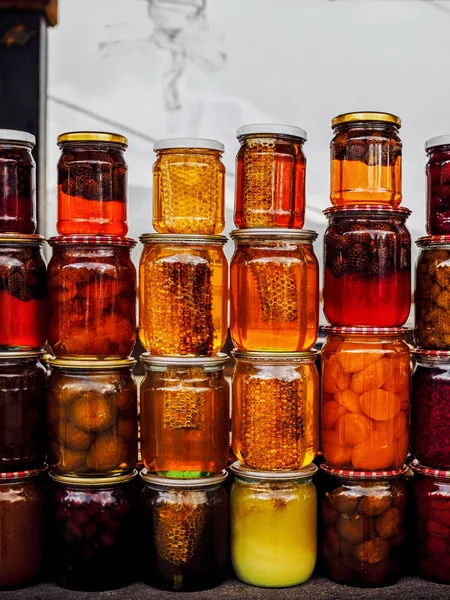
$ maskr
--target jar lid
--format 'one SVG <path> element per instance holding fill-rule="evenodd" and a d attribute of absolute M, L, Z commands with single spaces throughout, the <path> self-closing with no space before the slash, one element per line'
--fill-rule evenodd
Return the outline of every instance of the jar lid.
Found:
<path fill-rule="evenodd" d="M 34 146 L 36 142 L 36 139 L 34 135 L 30 133 L 24 131 L 7 129 L 0 129 L 0 142 L 20 142 L 28 144 Z"/>
<path fill-rule="evenodd" d="M 292 481 L 300 479 L 309 478 L 313 477 L 319 469 L 314 463 L 303 469 L 296 471 L 258 471 L 246 468 L 241 465 L 240 461 L 237 461 L 231 464 L 230 468 L 235 474 L 246 478 L 255 480 L 268 479 L 272 481 Z"/>
<path fill-rule="evenodd" d="M 20 350 L 22 351 L 14 351 L 0 352 L 0 363 L 4 359 L 6 363 L 11 360 L 16 360 L 30 358 L 40 358 L 45 354 L 45 350 L 32 350 L 26 351 Z"/>
<path fill-rule="evenodd" d="M 287 361 L 296 360 L 308 360 L 315 361 L 319 353 L 317 350 L 313 350 L 301 352 L 281 352 L 247 351 L 240 351 L 234 348 L 231 352 L 233 357 L 238 359 L 261 360 Z"/>
<path fill-rule="evenodd" d="M 53 367 L 70 369 L 107 370 L 113 370 L 117 368 L 127 367 L 131 367 L 135 365 L 137 361 L 131 357 L 127 358 L 115 358 L 111 357 L 99 358 L 95 358 L 88 356 L 83 357 L 81 356 L 66 356 L 62 358 L 50 357 L 48 360 L 49 365 Z"/>
<path fill-rule="evenodd" d="M 136 246 L 137 243 L 135 239 L 116 236 L 94 235 L 87 235 L 75 234 L 73 235 L 68 235 L 51 237 L 47 241 L 50 246 L 61 245 L 99 245 L 124 246 L 132 248 Z"/>
<path fill-rule="evenodd" d="M 236 137 L 239 139 L 246 136 L 258 134 L 262 135 L 285 136 L 299 139 L 303 141 L 307 141 L 307 132 L 302 128 L 295 126 L 280 124 L 274 124 L 259 123 L 255 124 L 250 124 L 239 127 L 236 132 Z"/>
<path fill-rule="evenodd" d="M 200 149 L 215 150 L 220 152 L 224 152 L 225 148 L 224 144 L 216 140 L 199 138 L 171 138 L 167 139 L 163 139 L 158 141 L 154 144 L 153 149 L 155 152 L 160 150 L 171 149 Z"/>
<path fill-rule="evenodd" d="M 370 111 L 365 112 L 353 112 L 340 114 L 332 119 L 332 127 L 343 123 L 360 122 L 368 121 L 369 122 L 379 122 L 392 123 L 401 128 L 401 119 L 397 116 L 389 113 Z"/>
<path fill-rule="evenodd" d="M 378 204 L 361 204 L 357 205 L 332 206 L 323 211 L 323 214 L 327 217 L 334 214 L 345 213 L 352 216 L 354 215 L 368 213 L 373 213 L 373 216 L 381 215 L 386 216 L 399 216 L 406 217 L 410 216 L 412 211 L 405 207 L 395 207 Z"/>
<path fill-rule="evenodd" d="M 148 353 L 142 353 L 139 358 L 144 364 L 162 366 L 195 366 L 199 367 L 204 366 L 210 367 L 215 366 L 223 366 L 227 361 L 229 357 L 223 353 L 219 353 L 218 355 L 206 357 L 204 356 L 199 357 L 183 356 L 155 356 Z"/>
<path fill-rule="evenodd" d="M 68 142 L 89 142 L 112 143 L 117 143 L 123 145 L 128 146 L 128 139 L 123 135 L 115 133 L 94 131 L 75 131 L 73 132 L 69 132 L 59 135 L 57 139 L 57 144 Z"/>
<path fill-rule="evenodd" d="M 9 244 L 11 243 L 23 245 L 28 245 L 39 246 L 43 244 L 45 240 L 43 236 L 35 234 L 4 233 L 0 233 L 0 244 Z"/>
<path fill-rule="evenodd" d="M 36 469 L 26 470 L 14 472 L 4 472 L 0 473 L 0 482 L 13 481 L 17 480 L 26 479 L 38 476 L 45 472 L 47 469 L 47 465 L 43 465 L 42 467 Z"/>
<path fill-rule="evenodd" d="M 416 458 L 415 460 L 411 461 L 409 465 L 413 471 L 420 474 L 429 476 L 437 478 L 446 478 L 444 479 L 450 478 L 450 470 L 432 468 L 421 464 L 419 462 Z"/>
<path fill-rule="evenodd" d="M 207 488 L 224 482 L 228 475 L 224 468 L 220 474 L 207 477 L 199 478 L 171 478 L 149 473 L 145 467 L 140 473 L 140 476 L 145 483 L 164 488 L 178 488 L 176 489 L 185 488 Z"/>
<path fill-rule="evenodd" d="M 445 246 L 450 244 L 450 235 L 431 235 L 429 236 L 425 236 L 421 237 L 416 240 L 416 245 L 419 247 Z"/>
<path fill-rule="evenodd" d="M 332 475 L 351 479 L 366 480 L 396 478 L 402 476 L 408 471 L 408 467 L 405 465 L 399 468 L 379 470 L 371 470 L 343 469 L 334 467 L 326 463 L 322 463 L 320 468 L 324 471 Z"/>
<path fill-rule="evenodd" d="M 408 328 L 404 327 L 363 327 L 365 326 L 358 327 L 342 326 L 340 327 L 328 325 L 323 327 L 325 333 L 336 334 L 378 335 L 396 336 L 400 335 L 404 335 L 408 332 Z"/>
<path fill-rule="evenodd" d="M 133 470 L 132 472 L 124 474 L 114 475 L 103 477 L 82 477 L 76 476 L 62 475 L 49 471 L 49 477 L 55 481 L 67 485 L 94 487 L 102 487 L 119 484 L 131 481 L 137 476 L 138 472 L 137 470 Z"/>
<path fill-rule="evenodd" d="M 443 146 L 450 145 L 450 135 L 439 135 L 441 136 L 436 136 L 429 139 L 425 142 L 425 150 L 426 150 L 440 146 Z"/>
<path fill-rule="evenodd" d="M 231 231 L 230 236 L 233 240 L 254 239 L 263 241 L 285 239 L 310 243 L 317 239 L 318 235 L 315 231 L 303 229 L 252 228 L 253 229 L 240 229 Z"/>
<path fill-rule="evenodd" d="M 175 245 L 179 244 L 182 245 L 223 245 L 228 241 L 226 236 L 220 235 L 192 234 L 166 234 L 153 233 L 149 234 L 144 234 L 139 237 L 142 244 L 168 244 L 172 243 Z"/>
<path fill-rule="evenodd" d="M 450 361 L 450 351 L 440 350 L 428 350 L 417 347 L 412 349 L 412 354 L 413 354 L 419 357 L 423 357 L 431 359 L 443 359 L 443 362 Z"/>

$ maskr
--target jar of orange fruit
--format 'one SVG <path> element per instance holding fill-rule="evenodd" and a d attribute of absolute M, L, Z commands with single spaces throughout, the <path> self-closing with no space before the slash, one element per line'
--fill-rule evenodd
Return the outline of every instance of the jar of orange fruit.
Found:
<path fill-rule="evenodd" d="M 410 349 L 404 340 L 405 328 L 326 327 L 327 341 L 323 348 L 322 359 L 322 416 L 321 446 L 326 461 L 333 466 L 351 467 L 355 469 L 376 470 L 403 465 L 407 456 L 409 447 L 409 419 L 411 370 L 410 363 Z"/>

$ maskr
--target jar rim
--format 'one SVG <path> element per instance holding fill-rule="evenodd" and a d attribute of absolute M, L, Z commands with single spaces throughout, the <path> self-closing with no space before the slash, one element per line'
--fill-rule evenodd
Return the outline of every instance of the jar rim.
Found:
<path fill-rule="evenodd" d="M 417 347 L 412 349 L 411 354 L 417 358 L 422 358 L 430 362 L 450 362 L 450 351 L 440 350 L 428 350 L 421 348 Z"/>
<path fill-rule="evenodd" d="M 36 142 L 36 138 L 33 134 L 21 130 L 5 129 L 0 129 L 0 143 L 7 142 L 17 142 L 26 144 L 33 148 Z"/>
<path fill-rule="evenodd" d="M 391 123 L 401 128 L 401 119 L 397 116 L 391 113 L 372 111 L 363 111 L 361 112 L 353 112 L 343 113 L 333 118 L 331 125 L 333 128 L 338 125 L 345 123 L 366 122 L 372 122 Z"/>
<path fill-rule="evenodd" d="M 356 469 L 334 467 L 326 462 L 321 464 L 320 468 L 325 472 L 336 477 L 359 480 L 365 480 L 367 481 L 381 479 L 390 479 L 397 478 L 405 474 L 408 470 L 408 466 L 404 465 L 398 468 L 374 470 L 362 470 Z"/>
<path fill-rule="evenodd" d="M 330 216 L 358 216 L 360 215 L 376 217 L 402 217 L 406 219 L 411 215 L 412 211 L 405 207 L 394 207 L 377 204 L 372 205 L 368 204 L 360 204 L 358 205 L 347 205 L 330 207 L 324 210 L 323 213 L 327 218 Z"/>
<path fill-rule="evenodd" d="M 224 482 L 228 475 L 228 474 L 224 468 L 221 473 L 207 477 L 199 478 L 174 478 L 166 477 L 150 473 L 145 467 L 140 473 L 141 479 L 147 484 L 160 488 L 175 488 L 198 489 L 212 487 L 221 483 Z"/>
<path fill-rule="evenodd" d="M 433 477 L 443 479 L 450 479 L 450 470 L 434 468 L 423 465 L 416 459 L 415 459 L 409 463 L 409 465 L 413 471 L 419 474 Z"/>
<path fill-rule="evenodd" d="M 137 476 L 138 472 L 135 468 L 132 472 L 98 478 L 92 477 L 85 477 L 65 475 L 61 475 L 51 471 L 49 471 L 49 477 L 56 482 L 67 485 L 91 487 L 104 487 L 132 481 Z"/>
<path fill-rule="evenodd" d="M 195 150 L 198 149 L 214 150 L 222 153 L 226 150 L 224 144 L 214 139 L 202 138 L 168 138 L 166 139 L 161 139 L 154 143 L 153 148 L 155 152 L 162 150 L 179 149 Z"/>
<path fill-rule="evenodd" d="M 261 360 L 278 361 L 282 362 L 292 360 L 308 361 L 314 362 L 320 353 L 318 350 L 313 349 L 309 351 L 299 352 L 275 352 L 253 351 L 241 351 L 237 349 L 233 349 L 231 353 L 234 358 L 238 359 Z"/>
<path fill-rule="evenodd" d="M 5 361 L 6 362 L 10 360 L 18 360 L 28 358 L 40 358 L 44 356 L 46 350 L 11 350 L 13 351 L 0 352 L 0 365 L 1 367 L 1 362 Z"/>
<path fill-rule="evenodd" d="M 125 358 L 110 357 L 98 358 L 87 356 L 70 356 L 68 355 L 63 358 L 55 357 L 49 357 L 48 362 L 51 367 L 70 369 L 77 370 L 82 370 L 86 369 L 91 370 L 113 370 L 117 368 L 128 367 L 133 367 L 137 362 L 133 357 Z"/>
<path fill-rule="evenodd" d="M 170 234 L 148 233 L 140 236 L 139 240 L 144 244 L 165 244 L 170 243 L 184 245 L 224 245 L 228 241 L 226 236 L 220 235 L 194 234 Z"/>
<path fill-rule="evenodd" d="M 32 478 L 40 475 L 47 471 L 48 466 L 45 464 L 39 468 L 13 472 L 6 472 L 0 473 L 0 484 L 15 481 L 23 480 Z"/>
<path fill-rule="evenodd" d="M 426 152 L 428 150 L 436 147 L 450 145 L 450 136 L 449 134 L 445 134 L 443 135 L 435 136 L 429 139 L 425 142 L 425 148 Z"/>
<path fill-rule="evenodd" d="M 68 132 L 61 134 L 57 137 L 57 145 L 72 142 L 89 142 L 112 143 L 128 146 L 128 139 L 121 134 L 101 131 L 74 131 L 72 132 Z"/>
<path fill-rule="evenodd" d="M 239 241 L 249 239 L 253 239 L 257 241 L 288 240 L 311 243 L 317 239 L 318 233 L 312 230 L 303 229 L 269 228 L 254 228 L 250 229 L 238 229 L 230 232 L 230 237 L 235 240 Z"/>
<path fill-rule="evenodd" d="M 209 367 L 216 366 L 223 366 L 228 361 L 229 357 L 226 353 L 219 353 L 213 356 L 178 356 L 168 355 L 156 356 L 146 352 L 141 354 L 139 358 L 145 365 L 170 366 L 200 366 L 204 365 Z"/>
<path fill-rule="evenodd" d="M 328 334 L 373 335 L 400 336 L 405 335 L 408 331 L 407 327 L 353 327 L 345 326 L 339 327 L 337 326 L 327 325 L 323 327 L 324 332 Z"/>
<path fill-rule="evenodd" d="M 419 248 L 442 247 L 450 246 L 450 235 L 430 235 L 421 237 L 416 240 L 416 244 Z"/>
<path fill-rule="evenodd" d="M 252 124 L 244 125 L 238 128 L 236 132 L 236 137 L 239 139 L 243 138 L 247 136 L 260 134 L 261 135 L 272 135 L 276 137 L 280 136 L 281 137 L 285 136 L 301 140 L 303 142 L 307 142 L 307 132 L 302 128 L 295 126 L 283 124 L 267 123 L 256 123 Z"/>
<path fill-rule="evenodd" d="M 312 463 L 303 469 L 295 471 L 259 471 L 243 467 L 239 461 L 235 461 L 230 467 L 231 470 L 235 475 L 244 477 L 248 479 L 257 480 L 265 479 L 273 481 L 295 481 L 293 480 L 312 478 L 317 473 L 318 467 L 313 463 Z"/>
<path fill-rule="evenodd" d="M 36 234 L 30 234 L 8 233 L 2 233 L 0 236 L 0 245 L 5 244 L 6 245 L 10 243 L 24 245 L 28 245 L 39 246 L 43 245 L 45 240 L 44 236 Z"/>
<path fill-rule="evenodd" d="M 137 241 L 131 238 L 117 236 L 91 235 L 73 234 L 71 235 L 65 235 L 52 237 L 47 240 L 47 242 L 51 247 L 64 245 L 101 246 L 121 246 L 133 248 L 137 245 Z"/>

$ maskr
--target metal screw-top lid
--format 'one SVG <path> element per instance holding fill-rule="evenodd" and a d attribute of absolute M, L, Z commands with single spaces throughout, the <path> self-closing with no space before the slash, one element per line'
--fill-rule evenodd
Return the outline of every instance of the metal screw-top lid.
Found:
<path fill-rule="evenodd" d="M 120 134 L 107 132 L 87 131 L 76 131 L 72 132 L 69 132 L 59 135 L 57 139 L 57 144 L 61 144 L 67 142 L 77 142 L 110 143 L 115 143 L 128 146 L 128 139 L 124 136 Z"/>
<path fill-rule="evenodd" d="M 302 128 L 295 126 L 280 124 L 269 124 L 259 123 L 257 124 L 250 124 L 239 127 L 236 132 L 236 137 L 239 139 L 246 136 L 253 135 L 271 135 L 275 137 L 291 137 L 303 141 L 303 142 L 307 140 L 307 132 Z"/>
<path fill-rule="evenodd" d="M 163 139 L 158 141 L 154 144 L 153 149 L 155 152 L 160 150 L 171 149 L 189 149 L 194 150 L 199 149 L 216 150 L 214 151 L 224 152 L 225 148 L 224 144 L 216 140 L 200 138 L 172 138 L 168 139 Z"/>
<path fill-rule="evenodd" d="M 34 146 L 36 142 L 36 137 L 32 134 L 24 131 L 16 130 L 4 129 L 0 129 L 0 142 L 19 142 L 27 144 Z"/>
<path fill-rule="evenodd" d="M 388 113 L 373 111 L 364 111 L 362 112 L 353 112 L 340 114 L 332 119 L 332 127 L 345 123 L 360 122 L 374 122 L 391 123 L 401 128 L 401 120 L 398 116 Z"/>
<path fill-rule="evenodd" d="M 441 136 L 436 136 L 429 139 L 425 142 L 425 150 L 428 150 L 436 147 L 450 145 L 450 135 L 439 135 Z"/>
<path fill-rule="evenodd" d="M 273 482 L 284 482 L 293 481 L 301 479 L 312 478 L 318 470 L 318 468 L 314 463 L 303 469 L 295 471 L 257 471 L 243 467 L 239 461 L 235 461 L 230 467 L 231 471 L 238 476 L 241 476 L 247 479 L 258 480 L 269 480 Z"/>

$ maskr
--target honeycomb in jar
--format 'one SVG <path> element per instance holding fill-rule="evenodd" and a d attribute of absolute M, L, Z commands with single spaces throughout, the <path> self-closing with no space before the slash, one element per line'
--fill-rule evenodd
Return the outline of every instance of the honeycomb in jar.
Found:
<path fill-rule="evenodd" d="M 291 322 L 298 319 L 297 284 L 293 266 L 287 261 L 285 257 L 271 257 L 269 261 L 250 261 L 250 268 L 256 282 L 261 308 L 263 322 Z"/>
<path fill-rule="evenodd" d="M 246 140 L 243 153 L 243 219 L 245 228 L 274 227 L 275 217 L 272 211 L 276 153 L 276 138 L 257 138 L 253 137 Z"/>
<path fill-rule="evenodd" d="M 168 371 L 165 375 L 164 380 L 163 405 L 163 425 L 165 429 L 179 429 L 183 428 L 196 429 L 201 429 L 204 415 L 203 408 L 207 400 L 207 395 L 211 392 L 206 387 L 208 384 L 204 371 L 197 368 L 192 368 L 186 374 L 182 381 L 178 373 Z M 205 382 L 201 390 L 197 389 L 200 382 Z"/>
<path fill-rule="evenodd" d="M 158 555 L 168 562 L 176 566 L 182 566 L 187 564 L 192 558 L 198 545 L 203 529 L 205 519 L 204 508 L 202 504 L 193 504 L 189 503 L 164 501 L 156 506 L 157 516 L 156 540 Z"/>

